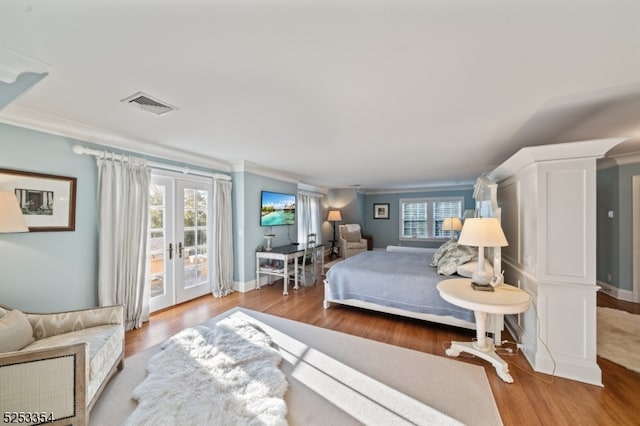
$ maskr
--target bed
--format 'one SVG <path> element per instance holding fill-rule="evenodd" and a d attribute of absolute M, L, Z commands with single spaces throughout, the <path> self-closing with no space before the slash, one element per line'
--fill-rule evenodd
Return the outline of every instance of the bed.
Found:
<path fill-rule="evenodd" d="M 445 279 L 459 277 L 455 275 L 440 275 L 435 267 L 429 266 L 436 249 L 391 246 L 384 250 L 377 250 L 361 253 L 338 263 L 331 267 L 324 282 L 324 308 L 328 309 L 333 304 L 346 305 L 470 329 L 475 329 L 475 321 L 473 312 L 449 303 L 441 298 L 436 288 L 438 282 Z M 478 214 L 500 218 L 500 211 L 495 200 L 495 184 L 482 177 L 476 184 L 474 194 Z M 490 315 L 487 330 L 492 335 L 496 344 L 500 344 L 503 319 L 503 315 Z M 485 254 L 495 270 L 500 271 L 500 248 L 489 250 Z"/>

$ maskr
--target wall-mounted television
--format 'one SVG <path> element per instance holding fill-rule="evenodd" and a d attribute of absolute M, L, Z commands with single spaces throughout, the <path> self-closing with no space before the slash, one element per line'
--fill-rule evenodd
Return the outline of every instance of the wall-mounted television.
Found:
<path fill-rule="evenodd" d="M 261 191 L 261 207 L 260 226 L 270 226 L 293 225 L 295 224 L 295 220 L 296 196 L 293 194 L 289 194 L 266 191 Z"/>

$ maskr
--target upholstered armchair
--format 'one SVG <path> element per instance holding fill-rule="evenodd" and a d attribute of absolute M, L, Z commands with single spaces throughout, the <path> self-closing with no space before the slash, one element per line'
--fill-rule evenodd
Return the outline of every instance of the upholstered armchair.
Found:
<path fill-rule="evenodd" d="M 338 238 L 342 257 L 346 259 L 367 250 L 367 239 L 362 238 L 360 225 L 356 224 L 347 224 L 345 225 L 339 225 L 339 236 Z"/>

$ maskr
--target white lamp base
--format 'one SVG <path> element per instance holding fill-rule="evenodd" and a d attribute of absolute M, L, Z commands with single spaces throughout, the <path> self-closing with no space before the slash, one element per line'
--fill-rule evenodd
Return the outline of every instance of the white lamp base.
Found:
<path fill-rule="evenodd" d="M 268 235 L 264 235 L 264 236 L 267 241 L 267 246 L 265 249 L 265 251 L 272 251 L 272 240 L 275 235 L 273 234 L 266 234 Z"/>
<path fill-rule="evenodd" d="M 477 284 L 482 285 L 489 285 L 491 281 L 492 277 L 490 273 L 484 270 L 480 271 L 476 271 L 472 273 L 472 281 Z"/>

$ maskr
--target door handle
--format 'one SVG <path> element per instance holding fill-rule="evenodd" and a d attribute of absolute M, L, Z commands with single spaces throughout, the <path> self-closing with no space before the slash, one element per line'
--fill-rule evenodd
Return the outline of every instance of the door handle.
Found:
<path fill-rule="evenodd" d="M 168 247 L 169 256 L 170 261 L 173 257 L 173 247 L 172 243 L 169 243 L 169 249 Z"/>
<path fill-rule="evenodd" d="M 179 258 L 182 258 L 183 256 L 183 247 L 182 242 L 179 242 L 178 245 L 178 252 Z"/>

